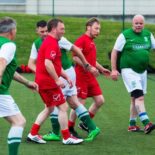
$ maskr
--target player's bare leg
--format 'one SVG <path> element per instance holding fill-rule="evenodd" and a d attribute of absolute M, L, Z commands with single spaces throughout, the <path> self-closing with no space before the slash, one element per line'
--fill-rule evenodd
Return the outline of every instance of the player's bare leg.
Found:
<path fill-rule="evenodd" d="M 7 142 L 8 140 L 9 155 L 14 155 L 18 154 L 18 149 L 21 142 L 21 140 L 24 128 L 26 121 L 24 117 L 20 112 L 19 114 L 12 116 L 5 117 L 5 118 L 11 125 L 11 126 L 10 130 L 8 134 L 8 138 Z"/>

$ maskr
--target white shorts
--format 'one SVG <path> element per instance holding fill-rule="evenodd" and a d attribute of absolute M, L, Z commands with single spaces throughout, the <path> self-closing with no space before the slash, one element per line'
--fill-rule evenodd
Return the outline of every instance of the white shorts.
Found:
<path fill-rule="evenodd" d="M 0 117 L 3 117 L 12 116 L 20 113 L 20 111 L 18 107 L 13 98 L 9 95 L 0 95 Z"/>
<path fill-rule="evenodd" d="M 75 95 L 77 95 L 77 91 L 76 87 L 75 83 L 76 85 L 76 75 L 75 71 L 73 67 L 69 67 L 71 68 L 65 70 L 65 72 L 72 81 L 73 82 L 73 86 L 71 89 L 68 83 L 64 78 L 60 77 L 61 81 L 63 81 L 65 85 L 65 88 L 62 89 L 62 91 L 65 97 L 69 97 Z"/>
<path fill-rule="evenodd" d="M 143 90 L 143 93 L 146 94 L 147 84 L 147 71 L 144 71 L 146 72 L 139 74 L 141 73 L 137 73 L 131 69 L 125 69 L 127 68 L 123 69 L 122 68 L 121 72 L 123 80 L 123 81 L 128 92 L 132 92 L 132 91 L 137 89 L 142 90 Z"/>

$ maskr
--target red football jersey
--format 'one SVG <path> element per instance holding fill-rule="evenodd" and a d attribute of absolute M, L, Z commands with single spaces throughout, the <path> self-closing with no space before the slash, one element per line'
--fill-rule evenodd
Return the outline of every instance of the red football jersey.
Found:
<path fill-rule="evenodd" d="M 49 89 L 57 87 L 57 86 L 54 80 L 49 74 L 46 69 L 45 64 L 45 59 L 47 59 L 51 60 L 55 68 L 57 75 L 60 76 L 61 72 L 62 65 L 61 64 L 61 52 L 58 44 L 58 40 L 54 38 L 53 37 L 48 35 L 43 42 L 39 50 L 37 59 L 36 68 L 36 75 L 35 80 L 38 84 L 39 85 L 39 89 Z"/>
<path fill-rule="evenodd" d="M 93 39 L 88 36 L 89 35 L 84 34 L 76 40 L 75 45 L 79 47 L 82 51 L 82 52 L 84 55 L 86 59 L 92 66 L 96 67 L 96 46 Z M 77 64 L 76 64 L 75 68 L 76 72 L 77 74 L 77 72 L 81 74 L 89 75 L 92 73 L 90 73 L 86 71 L 85 71 L 83 67 Z"/>

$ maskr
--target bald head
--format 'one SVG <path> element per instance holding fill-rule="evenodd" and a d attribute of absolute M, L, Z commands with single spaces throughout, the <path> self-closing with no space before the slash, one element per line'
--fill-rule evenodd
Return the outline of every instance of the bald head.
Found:
<path fill-rule="evenodd" d="M 137 33 L 139 33 L 143 30 L 144 26 L 144 22 L 145 22 L 144 16 L 140 15 L 135 15 L 133 18 L 132 22 L 132 26 L 133 30 Z"/>
<path fill-rule="evenodd" d="M 143 15 L 138 14 L 139 15 L 135 15 L 133 18 L 133 22 L 136 20 L 142 20 L 144 23 L 145 20 Z"/>

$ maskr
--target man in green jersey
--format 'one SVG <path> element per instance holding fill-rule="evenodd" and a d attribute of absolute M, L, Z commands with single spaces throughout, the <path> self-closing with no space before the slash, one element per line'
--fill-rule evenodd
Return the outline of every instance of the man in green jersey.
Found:
<path fill-rule="evenodd" d="M 138 115 L 140 119 L 140 120 L 144 126 L 144 133 L 146 134 L 150 133 L 154 128 L 155 130 L 155 125 L 150 122 L 148 115 L 145 109 L 144 100 L 144 94 L 146 93 L 147 81 L 147 67 L 149 63 L 149 52 L 151 48 L 155 49 L 155 40 L 151 32 L 146 29 L 144 29 L 144 17 L 141 15 L 136 15 L 133 17 L 132 24 L 132 28 L 126 30 L 121 33 L 118 37 L 112 51 L 111 60 L 111 65 L 112 71 L 111 75 L 113 80 L 117 80 L 118 78 L 119 73 L 116 66 L 118 52 L 121 52 L 120 63 L 121 72 L 124 83 L 127 90 L 130 94 L 131 98 L 130 111 L 130 117 L 128 131 L 140 131 L 140 127 L 136 125 L 136 119 Z"/>
<path fill-rule="evenodd" d="M 29 81 L 17 73 L 16 70 L 17 65 L 16 60 L 16 46 L 14 42 L 11 40 L 14 40 L 16 35 L 16 23 L 14 19 L 7 17 L 0 19 L 0 117 L 4 118 L 9 122 L 11 126 L 10 131 L 9 131 L 7 140 L 8 144 L 9 151 L 9 155 L 17 155 L 18 153 L 18 148 L 21 141 L 24 125 L 25 127 L 25 119 L 14 100 L 10 94 L 8 89 L 9 89 L 12 79 L 13 79 L 23 84 L 28 88 L 38 90 L 38 86 L 36 83 Z"/>
<path fill-rule="evenodd" d="M 39 49 L 41 44 L 42 44 L 42 42 L 47 35 L 47 22 L 45 20 L 41 20 L 37 22 L 36 25 L 36 31 L 39 36 L 33 43 L 32 46 L 31 51 L 30 58 L 28 62 L 28 65 L 30 69 L 34 72 L 35 72 L 36 68 L 36 59 L 38 52 Z"/>

